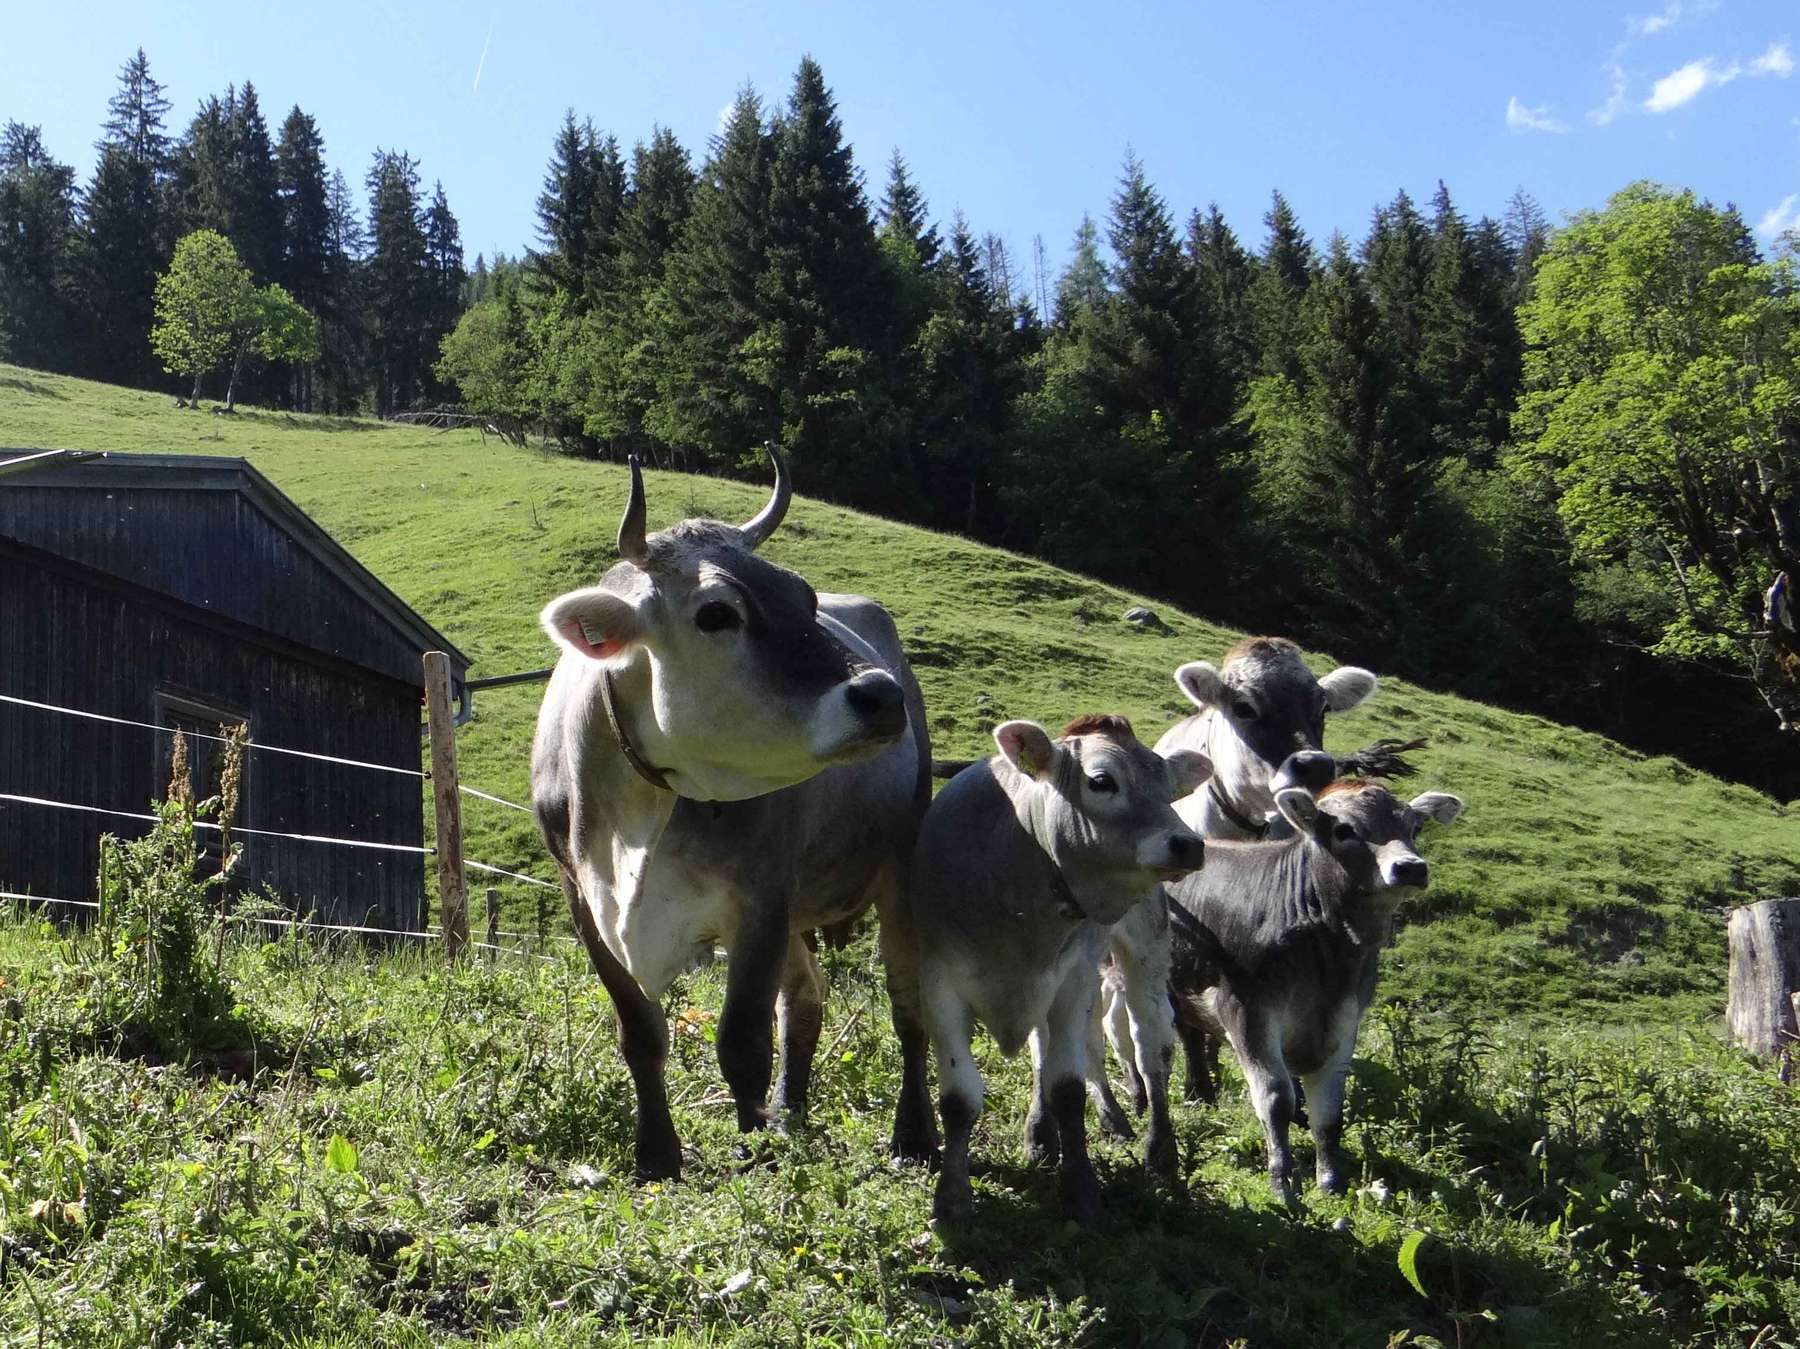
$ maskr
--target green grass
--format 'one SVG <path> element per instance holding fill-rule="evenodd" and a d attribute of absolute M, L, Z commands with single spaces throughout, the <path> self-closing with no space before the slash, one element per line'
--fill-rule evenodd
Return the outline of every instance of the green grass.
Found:
<path fill-rule="evenodd" d="M 629 1091 L 606 998 L 575 952 L 445 972 L 436 953 L 231 941 L 225 959 L 255 1054 L 148 1057 L 109 1038 L 99 1010 L 96 939 L 0 912 L 0 1345 L 428 1344 L 454 1335 L 507 1344 L 684 1343 L 1695 1345 L 1792 1343 L 1800 1311 L 1800 1110 L 1793 1092 L 1719 1044 L 1726 906 L 1800 888 L 1797 814 L 1757 793 L 1552 723 L 1390 681 L 1369 709 L 1333 721 L 1333 746 L 1428 734 L 1415 784 L 1465 796 L 1465 822 L 1428 836 L 1434 888 L 1409 908 L 1366 1031 L 1349 1104 L 1352 1195 L 1282 1212 L 1265 1195 L 1258 1132 L 1234 1078 L 1219 1109 L 1177 1107 L 1185 1177 L 1176 1192 L 1150 1188 L 1126 1145 L 1097 1143 L 1108 1214 L 1092 1233 L 1056 1218 L 1053 1181 L 1020 1167 L 1026 1073 L 986 1052 L 991 1104 L 977 1134 L 977 1221 L 952 1243 L 929 1230 L 930 1177 L 884 1161 L 898 1063 L 870 935 L 825 958 L 831 991 L 811 1129 L 760 1139 L 746 1167 L 710 1046 L 722 972 L 696 971 L 670 994 L 677 1026 L 670 1084 L 688 1167 L 678 1187 L 630 1183 Z M 552 656 L 534 621 L 542 602 L 605 568 L 625 490 L 623 472 L 451 434 L 247 410 L 230 419 L 176 411 L 166 399 L 0 366 L 0 446 L 244 454 L 474 658 L 476 675 L 534 669 Z M 1237 634 L 1158 605 L 1167 633 L 1135 632 L 1119 616 L 1141 598 L 1016 556 L 802 500 L 767 549 L 822 587 L 870 593 L 893 611 L 918 668 L 940 756 L 981 754 L 997 720 L 1120 709 L 1151 739 L 1186 708 L 1169 675 L 1183 660 L 1218 657 Z M 460 745 L 465 781 L 522 801 L 537 689 L 485 693 Z M 650 473 L 651 520 L 752 514 L 764 492 L 732 482 Z M 545 877 L 550 873 L 527 817 L 469 802 L 470 855 Z M 522 924 L 536 893 L 512 887 L 508 925 Z"/>
<path fill-rule="evenodd" d="M 929 1227 L 931 1177 L 884 1160 L 898 1062 L 870 942 L 826 957 L 831 996 L 810 1130 L 760 1138 L 746 1166 L 710 1046 L 722 972 L 700 970 L 675 989 L 671 1094 L 689 1160 L 679 1185 L 632 1184 L 627 1085 L 605 996 L 577 957 L 446 972 L 434 953 L 323 953 L 310 946 L 231 944 L 227 963 L 263 1057 L 159 1063 L 103 1052 L 82 999 L 96 943 L 0 917 L 0 1345 L 424 1344 L 457 1334 L 499 1343 L 576 1345 L 667 1337 L 686 1344 L 1546 1344 L 1578 1346 L 1735 1343 L 1800 1316 L 1794 1176 L 1800 1153 L 1794 1094 L 1699 1033 L 1526 1036 L 1388 1009 L 1368 1026 L 1349 1105 L 1353 1192 L 1286 1213 L 1267 1196 L 1258 1130 L 1234 1079 L 1219 1109 L 1177 1108 L 1185 1176 L 1173 1191 L 1149 1187 L 1126 1144 L 1096 1144 L 1108 1210 L 1091 1232 L 1056 1217 L 1053 1177 L 1020 1166 L 1026 1075 L 985 1050 L 992 1097 L 976 1138 L 976 1217 L 968 1233 L 947 1241 Z M 1418 1285 L 1408 1283 L 1399 1255 L 1415 1238 Z"/>
<path fill-rule="evenodd" d="M 1727 905 L 1800 890 L 1800 816 L 1757 792 L 1547 721 L 1393 682 L 1367 708 L 1332 721 L 1330 743 L 1347 748 L 1380 736 L 1431 737 L 1412 786 L 1457 791 L 1469 804 L 1464 821 L 1429 838 L 1434 889 L 1410 907 L 1384 976 L 1384 996 L 1473 1012 L 1611 1021 L 1700 1020 L 1721 1012 Z M 546 666 L 554 650 L 534 621 L 542 603 L 607 567 L 627 482 L 622 469 L 507 447 L 493 438 L 245 409 L 231 419 L 177 410 L 167 398 L 0 365 L 0 446 L 245 455 L 473 658 L 476 676 Z M 1120 618 L 1139 597 L 1029 559 L 802 499 L 765 551 L 820 587 L 871 594 L 893 611 L 923 686 L 935 751 L 944 758 L 989 753 L 988 729 L 1011 716 L 1057 725 L 1084 710 L 1125 711 L 1148 741 L 1189 708 L 1170 678 L 1184 660 L 1219 657 L 1238 634 L 1156 603 L 1168 631 L 1139 633 Z M 464 781 L 520 802 L 528 796 L 528 749 L 540 689 L 530 685 L 482 694 L 459 746 Z M 763 504 L 763 488 L 655 471 L 646 476 L 652 526 L 699 514 L 745 519 Z M 470 857 L 547 878 L 551 873 L 528 816 L 470 800 L 464 820 Z M 528 924 L 538 896 L 511 884 L 503 892 L 508 927 Z"/>

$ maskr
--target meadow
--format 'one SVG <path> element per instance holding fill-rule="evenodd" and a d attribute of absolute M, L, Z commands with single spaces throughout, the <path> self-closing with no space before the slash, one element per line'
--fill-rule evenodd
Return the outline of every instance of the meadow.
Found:
<path fill-rule="evenodd" d="M 977 1136 L 977 1222 L 950 1243 L 929 1229 L 929 1178 L 883 1158 L 897 1064 L 869 933 L 830 957 L 823 1061 L 809 1129 L 760 1139 L 744 1162 L 709 1046 L 720 972 L 696 971 L 674 992 L 676 1124 L 690 1150 L 684 1182 L 660 1188 L 630 1182 L 629 1094 L 604 994 L 572 950 L 450 971 L 432 949 L 383 952 L 231 937 L 221 948 L 234 1002 L 228 1030 L 145 1051 L 97 997 L 117 950 L 15 912 L 0 932 L 0 1343 L 427 1343 L 445 1335 L 575 1344 L 661 1335 L 680 1342 L 1471 1344 L 1793 1343 L 1800 1314 L 1799 1107 L 1793 1092 L 1719 1043 L 1728 907 L 1800 889 L 1800 818 L 1765 795 L 1545 720 L 1387 680 L 1373 702 L 1327 727 L 1331 747 L 1426 736 L 1413 785 L 1462 794 L 1466 819 L 1426 837 L 1434 885 L 1403 911 L 1349 1101 L 1352 1194 L 1284 1213 L 1265 1197 L 1257 1129 L 1233 1077 L 1221 1107 L 1177 1110 L 1185 1178 L 1173 1194 L 1144 1183 L 1125 1144 L 1099 1145 L 1110 1209 L 1093 1232 L 1056 1218 L 1051 1181 L 1019 1166 L 1024 1068 L 987 1063 L 994 1100 Z M 473 658 L 476 677 L 548 664 L 537 609 L 610 564 L 624 471 L 458 433 L 245 409 L 228 418 L 175 410 L 170 399 L 0 366 L 0 446 L 244 455 Z M 1149 599 L 1006 553 L 802 499 L 764 551 L 824 588 L 873 594 L 893 611 L 923 687 L 938 755 L 985 754 L 992 724 L 1019 715 L 1054 725 L 1083 710 L 1124 711 L 1148 740 L 1187 708 L 1169 675 L 1184 660 L 1219 657 L 1238 635 Z M 483 692 L 460 744 L 464 781 L 521 801 L 537 690 Z M 747 518 L 766 488 L 654 471 L 647 475 L 651 527 L 689 515 Z M 527 817 L 474 802 L 465 813 L 469 855 L 542 877 L 551 873 Z M 1121 616 L 1138 602 L 1156 608 L 1162 626 L 1139 631 Z M 536 894 L 511 888 L 507 925 L 524 923 Z"/>

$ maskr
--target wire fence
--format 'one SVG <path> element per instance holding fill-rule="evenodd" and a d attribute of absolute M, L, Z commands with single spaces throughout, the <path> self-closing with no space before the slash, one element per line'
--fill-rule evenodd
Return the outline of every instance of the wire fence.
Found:
<path fill-rule="evenodd" d="M 391 852 L 423 857 L 439 855 L 436 846 L 221 824 L 213 821 L 193 820 L 194 828 L 237 836 L 279 839 L 305 844 Z M 67 717 L 222 744 L 234 743 L 229 737 L 0 693 L 0 703 Z M 256 915 L 227 915 L 227 921 L 282 927 L 311 933 L 377 935 L 385 938 L 442 941 L 446 936 L 439 927 L 411 930 Z M 539 905 L 539 931 L 535 936 L 498 929 L 495 893 L 489 889 L 487 940 L 466 943 L 488 954 L 522 954 L 549 960 L 540 949 L 549 942 L 580 944 L 572 936 L 544 932 L 544 905 Z M 246 751 L 428 780 L 431 775 L 424 770 L 248 740 L 239 742 Z M 14 792 L 0 792 L 0 802 L 144 823 L 157 823 L 156 814 Z M 542 891 L 558 891 L 559 885 L 521 871 L 462 856 L 462 867 Z M 76 910 L 99 911 L 99 902 L 21 893 L 0 889 L 0 899 L 14 904 L 46 905 Z M 532 809 L 505 797 L 458 783 L 458 795 L 530 815 Z M 516 942 L 510 947 L 499 943 L 501 936 Z M 526 943 L 536 941 L 538 951 L 528 950 Z"/>

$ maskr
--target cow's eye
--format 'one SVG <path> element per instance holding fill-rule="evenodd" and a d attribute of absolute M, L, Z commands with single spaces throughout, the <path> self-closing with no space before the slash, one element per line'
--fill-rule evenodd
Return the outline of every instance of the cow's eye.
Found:
<path fill-rule="evenodd" d="M 1103 771 L 1088 775 L 1087 782 L 1091 789 L 1100 793 L 1114 793 L 1118 790 L 1116 781 L 1111 774 Z"/>
<path fill-rule="evenodd" d="M 1238 700 L 1233 704 L 1232 711 L 1233 715 L 1241 720 L 1254 720 L 1257 715 L 1255 707 L 1245 700 Z"/>
<path fill-rule="evenodd" d="M 1339 822 L 1333 830 L 1333 837 L 1336 842 L 1343 843 L 1355 842 L 1358 836 L 1354 827 L 1347 823 Z"/>
<path fill-rule="evenodd" d="M 737 627 L 740 621 L 737 612 L 730 604 L 720 601 L 713 601 L 702 605 L 696 612 L 694 620 L 696 627 L 704 632 L 717 632 Z"/>

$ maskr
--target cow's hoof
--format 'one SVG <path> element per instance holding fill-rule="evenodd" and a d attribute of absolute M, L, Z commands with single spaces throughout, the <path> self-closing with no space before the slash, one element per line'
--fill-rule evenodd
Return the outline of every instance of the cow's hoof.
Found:
<path fill-rule="evenodd" d="M 641 1152 L 635 1160 L 634 1173 L 638 1183 L 679 1181 L 681 1166 L 679 1148 L 670 1155 L 645 1156 Z"/>
<path fill-rule="evenodd" d="M 1144 1162 L 1147 1172 L 1157 1179 L 1173 1184 L 1179 1179 L 1179 1151 L 1176 1139 L 1172 1131 L 1163 1131 L 1147 1137 Z"/>
<path fill-rule="evenodd" d="M 1064 1169 L 1059 1177 L 1059 1189 L 1062 1211 L 1065 1217 L 1079 1224 L 1090 1225 L 1098 1221 L 1101 1211 L 1101 1194 L 1099 1182 L 1091 1167 Z"/>
<path fill-rule="evenodd" d="M 1329 1194 L 1342 1196 L 1347 1190 L 1347 1182 L 1343 1175 L 1336 1171 L 1319 1171 L 1316 1176 L 1316 1183 L 1321 1191 Z"/>
<path fill-rule="evenodd" d="M 937 1147 L 929 1131 L 897 1127 L 892 1136 L 889 1149 L 890 1156 L 897 1162 L 902 1164 L 932 1166 L 937 1159 Z"/>
<path fill-rule="evenodd" d="M 973 1211 L 972 1190 L 966 1180 L 959 1184 L 947 1184 L 942 1178 L 934 1194 L 933 1219 L 940 1227 L 958 1229 L 967 1227 L 971 1220 Z"/>
<path fill-rule="evenodd" d="M 1272 1195 L 1277 1202 L 1290 1211 L 1298 1211 L 1301 1206 L 1296 1189 L 1288 1178 L 1271 1176 L 1269 1184 Z"/>
<path fill-rule="evenodd" d="M 1114 1103 L 1100 1107 L 1099 1114 L 1100 1124 L 1103 1132 L 1115 1138 L 1128 1142 L 1135 1140 L 1135 1129 L 1129 1117 Z"/>
<path fill-rule="evenodd" d="M 1053 1140 L 1034 1139 L 1027 1142 L 1024 1155 L 1027 1166 L 1038 1168 L 1054 1168 L 1060 1160 L 1060 1150 L 1058 1144 Z"/>

